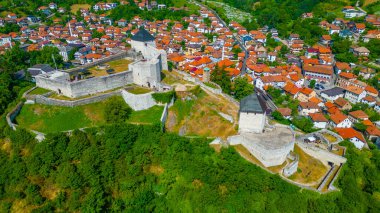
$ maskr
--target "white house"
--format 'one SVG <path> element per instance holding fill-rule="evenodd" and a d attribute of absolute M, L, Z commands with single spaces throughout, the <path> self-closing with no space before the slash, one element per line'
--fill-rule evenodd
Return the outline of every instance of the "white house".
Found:
<path fill-rule="evenodd" d="M 325 129 L 328 123 L 328 119 L 321 113 L 312 113 L 310 114 L 309 115 L 309 116 L 313 122 L 315 128 Z"/>
<path fill-rule="evenodd" d="M 321 111 L 319 106 L 316 103 L 312 102 L 300 102 L 299 107 L 298 105 L 299 114 L 305 116 L 306 116 L 313 113 L 317 113 Z"/>
<path fill-rule="evenodd" d="M 332 114 L 330 117 L 331 121 L 330 122 L 330 126 L 334 128 L 350 128 L 352 125 L 352 123 L 347 116 L 339 112 L 338 113 Z"/>
<path fill-rule="evenodd" d="M 356 148 L 361 149 L 363 148 L 366 143 L 366 141 L 363 135 L 359 132 L 352 128 L 335 128 L 335 131 L 344 139 L 348 140 L 354 144 Z"/>
<path fill-rule="evenodd" d="M 327 101 L 331 101 L 332 102 L 336 100 L 340 97 L 343 98 L 344 96 L 344 89 L 343 89 L 339 87 L 335 87 L 330 89 L 322 91 L 320 94 L 323 99 Z"/>
<path fill-rule="evenodd" d="M 346 90 L 344 98 L 345 98 L 352 103 L 356 104 L 357 103 L 361 101 L 366 95 L 366 91 L 363 89 L 358 87 L 352 86 L 348 86 L 347 88 L 346 86 Z"/>

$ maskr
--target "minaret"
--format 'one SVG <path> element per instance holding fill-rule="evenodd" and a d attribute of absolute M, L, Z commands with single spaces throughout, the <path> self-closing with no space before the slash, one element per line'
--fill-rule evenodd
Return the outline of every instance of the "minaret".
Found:
<path fill-rule="evenodd" d="M 70 36 L 72 36 L 72 34 L 71 25 L 69 21 L 69 28 Z"/>

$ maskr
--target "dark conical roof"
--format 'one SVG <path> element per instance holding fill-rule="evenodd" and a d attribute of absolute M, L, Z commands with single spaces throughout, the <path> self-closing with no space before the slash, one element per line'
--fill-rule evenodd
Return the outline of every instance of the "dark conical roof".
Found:
<path fill-rule="evenodd" d="M 155 38 L 146 30 L 144 28 L 140 28 L 140 29 L 134 36 L 133 35 L 131 39 L 135 41 L 145 42 L 150 41 L 154 41 Z"/>
<path fill-rule="evenodd" d="M 264 113 L 264 110 L 262 104 L 259 99 L 257 94 L 256 93 L 252 93 L 252 94 L 244 98 L 240 101 L 240 112 L 245 112 L 260 113 Z"/>

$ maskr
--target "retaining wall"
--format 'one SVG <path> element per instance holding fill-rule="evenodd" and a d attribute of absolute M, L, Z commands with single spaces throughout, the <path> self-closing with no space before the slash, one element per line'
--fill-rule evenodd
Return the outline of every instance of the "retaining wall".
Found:
<path fill-rule="evenodd" d="M 147 109 L 152 107 L 155 105 L 157 105 L 156 101 L 153 99 L 152 94 L 155 92 L 152 92 L 144 94 L 132 94 L 125 90 L 122 90 L 121 92 L 122 96 L 125 101 L 133 110 L 138 111 Z"/>
<path fill-rule="evenodd" d="M 283 173 L 285 177 L 289 177 L 290 176 L 296 172 L 297 172 L 299 160 L 299 156 L 298 155 L 294 153 L 295 155 L 294 161 L 289 164 L 283 169 Z"/>
<path fill-rule="evenodd" d="M 192 82 L 198 85 L 203 89 L 208 91 L 217 95 L 221 95 L 222 96 L 231 102 L 238 106 L 239 106 L 239 102 L 237 101 L 232 97 L 222 92 L 222 89 L 220 89 L 212 88 L 206 85 L 201 81 L 198 79 L 193 77 L 187 73 L 179 70 L 175 70 L 182 75 L 184 80 L 191 82 Z"/>
<path fill-rule="evenodd" d="M 51 99 L 53 98 L 46 97 L 42 95 L 36 95 L 34 99 L 36 103 L 48 105 L 58 106 L 71 107 L 75 107 L 77 106 L 89 104 L 102 101 L 109 98 L 113 96 L 121 95 L 119 90 L 112 92 L 95 96 L 83 99 L 71 101 L 65 100 Z"/>
<path fill-rule="evenodd" d="M 9 126 L 14 130 L 16 130 L 17 124 L 14 124 L 13 122 L 15 118 L 19 113 L 20 112 L 22 107 L 24 104 L 25 103 L 22 102 L 18 103 L 16 107 L 9 112 L 6 117 L 6 120 Z"/>
<path fill-rule="evenodd" d="M 335 164 L 339 165 L 346 162 L 346 158 L 343 157 L 330 152 L 314 146 L 306 144 L 303 142 L 298 141 L 298 143 L 297 143 L 302 150 L 309 155 L 320 160 L 326 164 L 327 165 L 328 164 L 327 162 L 329 161 L 334 163 Z"/>

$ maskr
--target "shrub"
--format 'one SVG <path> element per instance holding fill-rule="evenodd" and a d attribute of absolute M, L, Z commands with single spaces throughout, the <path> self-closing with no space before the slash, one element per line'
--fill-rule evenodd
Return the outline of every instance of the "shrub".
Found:
<path fill-rule="evenodd" d="M 105 110 L 104 108 L 105 117 L 106 121 L 112 123 L 114 123 L 125 122 L 129 117 L 132 112 L 132 110 L 127 104 L 123 102 L 123 100 L 113 97 L 106 102 Z"/>
<path fill-rule="evenodd" d="M 173 90 L 168 92 L 162 93 L 154 93 L 152 96 L 155 100 L 156 101 L 160 103 L 168 103 L 173 99 L 171 98 L 175 97 L 175 91 Z"/>

